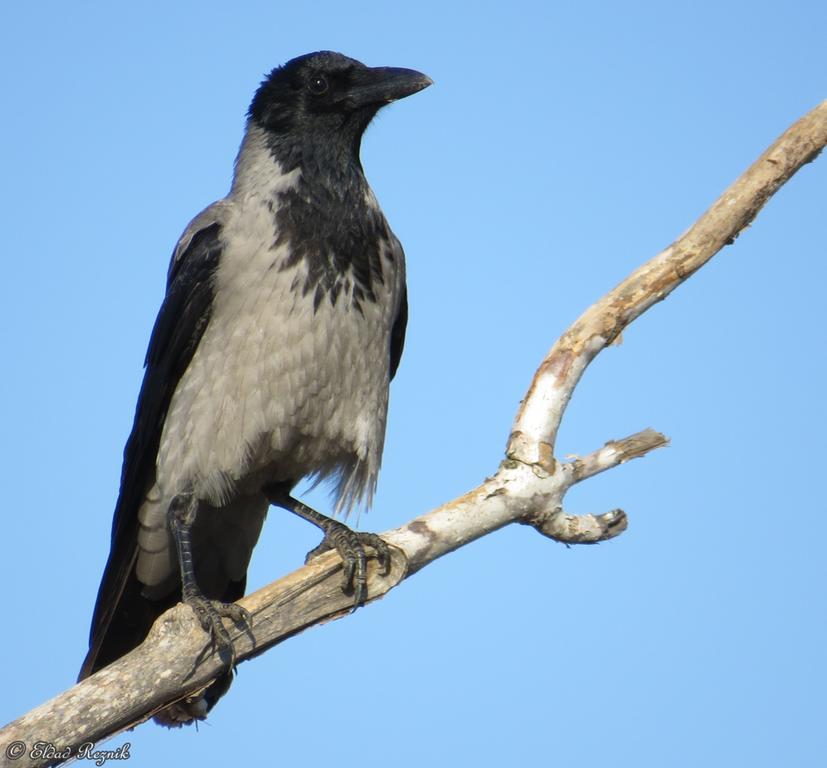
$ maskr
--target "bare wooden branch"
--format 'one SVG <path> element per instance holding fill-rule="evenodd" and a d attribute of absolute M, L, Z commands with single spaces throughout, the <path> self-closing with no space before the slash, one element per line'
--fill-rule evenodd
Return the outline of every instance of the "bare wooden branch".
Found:
<path fill-rule="evenodd" d="M 784 132 L 739 179 L 735 181 L 683 236 L 639 269 L 587 310 L 557 341 L 539 367 L 517 415 L 507 449 L 507 456 L 523 462 L 544 466 L 552 455 L 558 430 L 568 401 L 585 369 L 599 352 L 614 341 L 625 327 L 653 305 L 663 299 L 725 246 L 732 243 L 743 229 L 749 225 L 770 197 L 799 169 L 818 155 L 827 141 L 827 102 L 823 102 Z"/>
<path fill-rule="evenodd" d="M 581 515 L 569 515 L 564 513 L 562 509 L 555 509 L 546 514 L 541 514 L 527 518 L 524 522 L 533 526 L 540 533 L 556 541 L 566 544 L 591 544 L 601 542 L 619 535 L 628 528 L 628 518 L 623 510 L 617 509 L 598 515 L 589 514 Z"/>
<path fill-rule="evenodd" d="M 683 237 L 634 273 L 585 312 L 556 342 L 536 373 L 515 420 L 505 456 L 495 474 L 472 491 L 382 536 L 394 547 L 391 573 L 382 578 L 371 563 L 368 585 L 371 600 L 378 599 L 404 579 L 445 554 L 512 522 L 528 523 L 555 540 L 570 543 L 593 543 L 614 537 L 627 528 L 626 514 L 617 509 L 602 515 L 573 516 L 563 512 L 563 499 L 570 486 L 668 443 L 666 436 L 648 429 L 566 463 L 554 457 L 555 438 L 568 401 L 586 366 L 631 322 L 664 297 L 737 236 L 778 188 L 827 144 L 827 105 L 826 101 L 787 130 L 742 177 L 737 180 Z M 8 746 L 20 741 L 30 749 L 39 741 L 75 750 L 85 742 L 97 742 L 145 720 L 162 707 L 199 692 L 222 671 L 222 661 L 204 645 L 208 640 L 189 608 L 179 605 L 158 619 L 145 642 L 127 656 L 0 730 L 0 764 L 6 764 Z M 239 664 L 310 626 L 348 614 L 351 600 L 340 590 L 341 566 L 337 555 L 330 553 L 240 601 L 253 617 L 252 627 L 231 629 Z M 8 763 L 17 766 L 38 766 L 61 762 L 65 755 L 32 758 L 27 751 Z"/>
<path fill-rule="evenodd" d="M 587 456 L 577 458 L 569 464 L 565 464 L 565 469 L 571 473 L 573 483 L 576 483 L 633 459 L 638 458 L 657 448 L 666 446 L 669 442 L 666 436 L 651 429 L 647 429 L 621 440 L 607 442 L 602 448 Z"/>

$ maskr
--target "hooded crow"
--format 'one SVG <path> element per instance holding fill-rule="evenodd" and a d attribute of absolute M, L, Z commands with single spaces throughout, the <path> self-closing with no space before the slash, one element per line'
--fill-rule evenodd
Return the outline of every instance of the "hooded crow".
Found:
<path fill-rule="evenodd" d="M 168 272 L 166 294 L 150 338 L 133 428 L 125 447 L 119 496 L 114 515 L 110 551 L 97 598 L 81 680 L 141 644 L 156 617 L 180 600 L 191 606 L 228 663 L 228 672 L 201 695 L 168 708 L 155 718 L 170 726 L 203 718 L 230 683 L 234 656 L 223 618 L 245 621 L 245 611 L 232 602 L 244 595 L 248 564 L 270 504 L 278 505 L 317 525 L 324 540 L 309 556 L 333 548 L 343 557 L 343 587 L 357 606 L 366 601 L 365 548 L 372 549 L 385 570 L 389 563 L 388 547 L 377 535 L 355 532 L 340 521 L 320 514 L 290 495 L 302 478 L 332 482 L 336 513 L 347 514 L 356 504 L 371 504 L 381 463 L 390 383 L 399 365 L 408 320 L 404 255 L 364 176 L 359 149 L 365 128 L 382 106 L 426 88 L 433 81 L 416 70 L 370 67 L 337 53 L 323 51 L 296 58 L 269 73 L 253 97 L 229 195 L 198 214 L 177 242 Z"/>

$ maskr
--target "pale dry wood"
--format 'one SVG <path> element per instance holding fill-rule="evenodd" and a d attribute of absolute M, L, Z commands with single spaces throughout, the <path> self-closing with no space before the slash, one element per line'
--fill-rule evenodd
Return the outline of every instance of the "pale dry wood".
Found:
<path fill-rule="evenodd" d="M 827 102 L 823 102 L 784 132 L 741 177 L 734 182 L 685 234 L 663 251 L 641 267 L 586 311 L 557 341 L 539 367 L 516 418 L 507 450 L 509 456 L 525 463 L 542 465 L 551 459 L 558 429 L 567 404 L 583 372 L 596 355 L 615 340 L 627 325 L 656 303 L 662 300 L 727 244 L 731 244 L 743 229 L 747 227 L 771 196 L 798 170 L 817 156 L 827 141 Z"/>
<path fill-rule="evenodd" d="M 368 587 L 371 600 L 377 599 L 419 569 L 469 542 L 513 522 L 529 523 L 546 536 L 567 543 L 592 543 L 616 536 L 626 528 L 626 514 L 616 509 L 601 515 L 570 515 L 563 512 L 562 501 L 570 486 L 668 443 L 664 436 L 650 429 L 610 443 L 588 455 L 564 463 L 553 457 L 555 438 L 567 403 L 585 368 L 629 323 L 666 296 L 747 226 L 774 192 L 827 144 L 827 101 L 794 124 L 719 199 L 688 232 L 590 308 L 560 338 L 543 361 L 518 412 L 504 459 L 495 474 L 476 489 L 382 536 L 395 547 L 390 575 L 381 577 L 371 562 Z M 179 605 L 159 618 L 146 641 L 132 653 L 0 730 L 0 764 L 23 766 L 47 765 L 50 760 L 21 758 L 12 762 L 4 758 L 6 746 L 18 739 L 30 746 L 41 740 L 64 748 L 101 740 L 143 721 L 167 704 L 198 692 L 222 670 L 222 661 L 206 647 L 206 637 L 189 608 Z M 341 567 L 337 555 L 330 553 L 240 601 L 253 617 L 252 627 L 231 629 L 239 664 L 310 626 L 348 614 L 350 600 L 340 590 Z"/>

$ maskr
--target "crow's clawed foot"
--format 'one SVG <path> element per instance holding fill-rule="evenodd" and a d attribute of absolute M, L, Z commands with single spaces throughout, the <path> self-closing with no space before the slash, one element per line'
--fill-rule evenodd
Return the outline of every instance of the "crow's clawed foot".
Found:
<path fill-rule="evenodd" d="M 308 554 L 305 562 L 330 550 L 336 550 L 343 560 L 343 590 L 347 595 L 354 594 L 354 610 L 367 600 L 366 547 L 372 548 L 379 563 L 382 575 L 386 575 L 390 572 L 391 556 L 389 545 L 376 534 L 353 531 L 343 523 L 321 514 L 290 495 L 290 484 L 274 483 L 264 487 L 263 491 L 271 503 L 282 507 L 320 528 L 324 534 L 323 542 Z"/>
<path fill-rule="evenodd" d="M 190 594 L 184 596 L 184 602 L 192 608 L 202 627 L 211 639 L 211 650 L 217 650 L 221 659 L 227 661 L 228 667 L 234 668 L 236 659 L 235 649 L 222 619 L 229 618 L 236 624 L 251 625 L 251 618 L 248 611 L 235 603 L 226 603 L 216 600 L 209 599 L 200 594 Z"/>
<path fill-rule="evenodd" d="M 354 609 L 364 604 L 367 598 L 367 583 L 366 568 L 367 554 L 365 548 L 369 547 L 374 550 L 383 576 L 389 574 L 391 562 L 391 555 L 389 546 L 382 538 L 373 533 L 360 532 L 354 531 L 344 524 L 328 518 L 323 529 L 325 533 L 322 543 L 307 554 L 305 563 L 331 549 L 338 551 L 343 563 L 343 577 L 342 588 L 345 594 L 354 594 Z"/>

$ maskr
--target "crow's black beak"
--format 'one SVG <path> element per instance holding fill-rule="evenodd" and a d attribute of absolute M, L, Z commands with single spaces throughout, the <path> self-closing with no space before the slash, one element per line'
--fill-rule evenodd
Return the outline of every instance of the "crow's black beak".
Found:
<path fill-rule="evenodd" d="M 380 106 L 413 94 L 431 85 L 433 81 L 427 76 L 417 71 L 403 68 L 379 67 L 375 68 L 366 68 L 353 78 L 353 84 L 347 93 L 347 100 L 353 108 L 359 108 L 372 105 Z"/>

